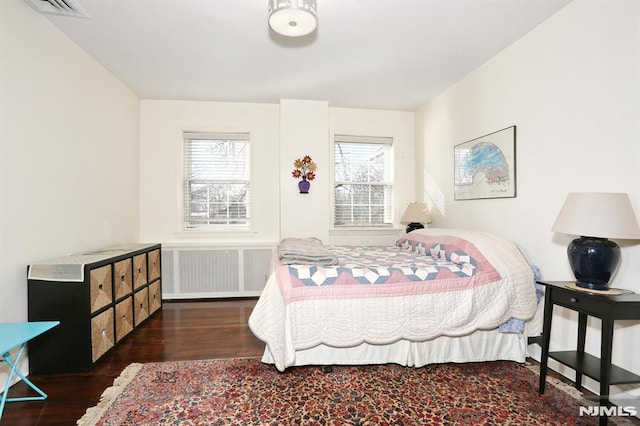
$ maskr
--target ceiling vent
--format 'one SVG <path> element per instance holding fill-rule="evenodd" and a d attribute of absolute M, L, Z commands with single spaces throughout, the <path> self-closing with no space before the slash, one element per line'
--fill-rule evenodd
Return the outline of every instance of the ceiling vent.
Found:
<path fill-rule="evenodd" d="M 83 18 L 90 18 L 87 12 L 78 4 L 77 0 L 24 0 L 28 4 L 38 12 L 44 14 L 58 15 Z"/>

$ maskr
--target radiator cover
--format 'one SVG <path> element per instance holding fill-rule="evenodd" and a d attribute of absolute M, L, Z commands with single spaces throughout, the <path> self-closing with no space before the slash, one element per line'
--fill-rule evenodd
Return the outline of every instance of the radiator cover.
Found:
<path fill-rule="evenodd" d="M 206 247 L 180 246 L 171 246 L 163 245 L 162 260 L 163 292 L 162 296 L 163 300 L 180 299 L 246 297 L 259 296 L 266 282 L 269 263 L 275 245 L 261 246 L 210 246 Z"/>

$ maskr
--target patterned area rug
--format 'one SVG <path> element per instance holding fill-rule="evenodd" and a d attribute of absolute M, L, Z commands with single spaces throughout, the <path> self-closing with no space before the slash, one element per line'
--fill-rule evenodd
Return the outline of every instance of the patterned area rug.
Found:
<path fill-rule="evenodd" d="M 367 366 L 335 366 L 332 372 L 324 373 L 321 367 L 293 367 L 280 374 L 273 366 L 262 364 L 258 358 L 233 359 L 131 364 L 103 395 L 99 406 L 90 408 L 78 424 L 83 425 L 277 425 L 283 424 L 362 425 L 481 425 L 525 424 L 530 425 L 584 425 L 597 424 L 597 418 L 578 415 L 581 402 L 555 386 L 549 384 L 544 395 L 537 395 L 538 374 L 525 366 L 509 361 L 461 364 L 438 364 L 415 369 L 393 365 Z"/>

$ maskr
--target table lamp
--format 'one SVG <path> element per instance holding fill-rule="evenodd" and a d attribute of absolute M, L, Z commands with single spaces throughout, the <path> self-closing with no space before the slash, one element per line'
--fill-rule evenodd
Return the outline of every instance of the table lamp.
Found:
<path fill-rule="evenodd" d="M 408 224 L 406 231 L 408 233 L 416 229 L 420 229 L 424 228 L 424 223 L 431 223 L 432 219 L 427 205 L 424 203 L 419 203 L 415 202 L 407 205 L 407 206 L 402 216 L 401 221 L 402 224 Z"/>
<path fill-rule="evenodd" d="M 640 239 L 640 229 L 627 193 L 569 193 L 552 228 L 554 232 L 581 236 L 570 243 L 567 250 L 570 265 L 576 279 L 576 286 L 588 289 L 605 291 L 609 290 L 608 284 L 620 263 L 620 246 L 607 238 L 620 239 Z"/>

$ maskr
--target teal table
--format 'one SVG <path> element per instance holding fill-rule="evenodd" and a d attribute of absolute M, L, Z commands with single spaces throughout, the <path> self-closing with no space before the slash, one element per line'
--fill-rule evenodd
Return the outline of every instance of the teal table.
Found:
<path fill-rule="evenodd" d="M 10 370 L 0 404 L 0 420 L 4 409 L 5 402 L 43 400 L 47 398 L 46 394 L 36 386 L 22 374 L 17 367 L 23 354 L 28 341 L 42 334 L 61 323 L 58 321 L 44 321 L 41 322 L 0 323 L 0 354 L 3 356 L 0 362 L 6 362 L 10 368 Z M 27 384 L 41 396 L 27 397 L 7 398 L 8 392 L 14 375 L 18 376 Z M 13 360 L 10 351 L 18 347 L 20 348 L 16 357 Z"/>

